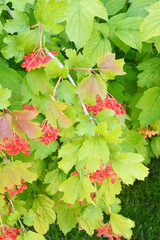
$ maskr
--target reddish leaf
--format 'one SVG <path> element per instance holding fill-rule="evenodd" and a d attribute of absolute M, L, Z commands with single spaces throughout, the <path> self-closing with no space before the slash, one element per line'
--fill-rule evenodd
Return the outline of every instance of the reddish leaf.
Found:
<path fill-rule="evenodd" d="M 123 65 L 125 64 L 123 59 L 120 59 L 116 60 L 115 58 L 115 54 L 111 53 L 106 53 L 104 57 L 100 59 L 99 60 L 97 63 L 99 71 L 103 78 L 107 79 L 105 80 L 114 79 L 116 75 L 122 75 L 126 74 L 123 70 Z"/>
<path fill-rule="evenodd" d="M 12 118 L 10 114 L 6 113 L 4 113 L 0 115 L 0 139 L 5 138 L 3 137 L 7 137 L 11 139 L 12 139 L 13 131 L 12 127 L 11 126 L 11 118 Z"/>
<path fill-rule="evenodd" d="M 26 110 L 24 111 L 20 111 L 14 110 L 12 114 L 12 123 L 15 130 L 20 136 L 25 137 L 26 133 L 27 134 L 29 138 L 35 138 L 40 136 L 41 135 L 41 131 L 40 124 L 36 122 L 32 122 L 31 120 L 37 117 L 37 111 L 30 111 Z"/>
<path fill-rule="evenodd" d="M 53 127 L 57 128 L 57 125 L 61 127 L 67 128 L 72 125 L 72 123 L 71 119 L 66 116 L 62 111 L 66 109 L 69 105 L 65 103 L 57 101 L 53 99 L 50 99 L 46 108 L 46 114 L 45 114 L 49 122 Z"/>
<path fill-rule="evenodd" d="M 95 75 L 91 75 L 88 77 L 87 77 L 79 84 L 78 88 L 78 92 L 80 95 L 81 93 L 83 97 L 88 100 L 88 103 L 91 103 L 96 101 L 96 96 L 98 95 L 104 99 L 107 93 L 106 83 L 104 81 L 101 77 L 101 76 L 97 74 Z"/>

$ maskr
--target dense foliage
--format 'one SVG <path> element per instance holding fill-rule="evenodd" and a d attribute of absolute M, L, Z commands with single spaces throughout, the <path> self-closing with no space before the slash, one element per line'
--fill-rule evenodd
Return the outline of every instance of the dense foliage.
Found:
<path fill-rule="evenodd" d="M 25 240 L 43 240 L 50 224 L 57 223 L 65 235 L 76 226 L 91 235 L 96 232 L 98 237 L 107 236 L 109 240 L 125 238 L 131 240 L 134 221 L 120 214 L 121 206 L 119 197 L 123 184 L 133 184 L 136 179 L 143 180 L 148 174 L 148 169 L 145 165 L 149 163 L 151 157 L 160 155 L 160 139 L 158 135 L 160 130 L 160 80 L 159 59 L 160 43 L 160 1 L 152 0 L 49 0 L 0 0 L 0 148 L 0 239 Z"/>

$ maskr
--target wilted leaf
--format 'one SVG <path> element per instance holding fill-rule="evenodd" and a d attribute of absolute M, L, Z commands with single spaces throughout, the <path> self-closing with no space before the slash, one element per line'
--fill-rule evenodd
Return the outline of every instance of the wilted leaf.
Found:
<path fill-rule="evenodd" d="M 27 134 L 29 138 L 34 138 L 38 137 L 42 134 L 41 131 L 40 124 L 36 122 L 32 122 L 31 120 L 37 117 L 37 111 L 27 111 L 29 110 L 20 111 L 14 110 L 12 113 L 12 123 L 17 133 L 18 132 L 23 138 Z"/>
<path fill-rule="evenodd" d="M 123 59 L 116 60 L 115 58 L 115 54 L 110 53 L 106 53 L 104 57 L 98 60 L 97 64 L 99 69 L 100 73 L 105 80 L 110 80 L 114 79 L 116 75 L 122 75 L 127 74 L 123 71 L 124 61 Z"/>
<path fill-rule="evenodd" d="M 87 102 L 90 103 L 95 103 L 96 101 L 96 96 L 98 95 L 103 99 L 105 98 L 107 91 L 106 83 L 104 81 L 101 77 L 100 75 L 96 74 L 95 75 L 91 75 L 83 80 L 79 85 L 78 88 L 78 93 L 82 95 L 84 99 L 87 99 Z"/>

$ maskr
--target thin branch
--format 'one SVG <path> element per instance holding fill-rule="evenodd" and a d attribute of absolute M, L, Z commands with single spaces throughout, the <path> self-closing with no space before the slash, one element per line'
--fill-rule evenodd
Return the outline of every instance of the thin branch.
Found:
<path fill-rule="evenodd" d="M 89 119 L 92 120 L 93 120 L 93 119 L 88 112 L 86 107 L 84 103 L 80 94 L 78 94 L 79 99 L 81 103 L 81 105 L 83 109 L 85 116 L 89 116 Z M 53 59 L 58 59 L 46 48 L 45 50 L 48 55 L 49 56 Z M 70 75 L 71 74 L 68 74 L 68 78 L 72 85 L 76 86 L 76 84 L 73 79 Z M 62 63 L 61 64 L 60 60 L 58 64 L 60 68 L 63 68 L 64 67 Z"/>
<path fill-rule="evenodd" d="M 0 222 L 3 234 L 5 235 L 5 233 L 3 225 L 2 218 L 0 214 Z"/>
<path fill-rule="evenodd" d="M 94 182 L 94 186 L 96 190 L 96 193 L 95 193 L 97 196 L 97 189 L 96 182 Z"/>
<path fill-rule="evenodd" d="M 11 205 L 13 211 L 15 214 L 15 210 L 12 200 L 9 199 L 9 201 Z M 20 223 L 21 227 L 23 230 L 24 231 L 26 231 L 25 227 L 23 225 L 20 219 L 18 219 L 19 223 Z"/>
<path fill-rule="evenodd" d="M 54 89 L 52 97 L 55 98 L 56 91 L 60 82 L 62 78 L 63 77 L 59 77 L 59 78 Z"/>

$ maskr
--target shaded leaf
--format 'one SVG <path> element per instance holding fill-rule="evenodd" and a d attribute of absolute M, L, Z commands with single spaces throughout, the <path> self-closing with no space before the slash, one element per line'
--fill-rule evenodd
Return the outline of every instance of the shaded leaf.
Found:
<path fill-rule="evenodd" d="M 34 94 L 39 96 L 39 93 L 41 93 L 45 95 L 48 95 L 52 93 L 53 89 L 53 88 L 50 82 L 50 79 L 47 75 L 43 69 L 36 69 L 31 71 L 26 74 L 26 79 L 29 87 L 30 87 Z"/>
<path fill-rule="evenodd" d="M 153 87 L 149 89 L 145 91 L 144 91 L 143 95 L 138 102 L 136 106 L 137 108 L 142 109 L 141 114 L 140 112 L 139 118 L 141 126 L 147 126 L 151 123 L 155 122 L 156 120 L 160 119 L 160 107 L 159 109 L 160 101 L 160 87 Z"/>
<path fill-rule="evenodd" d="M 114 15 L 121 10 L 124 6 L 126 2 L 126 0 L 115 0 L 117 1 L 113 0 L 102 0 L 103 3 L 107 10 L 109 16 L 110 15 Z"/>

